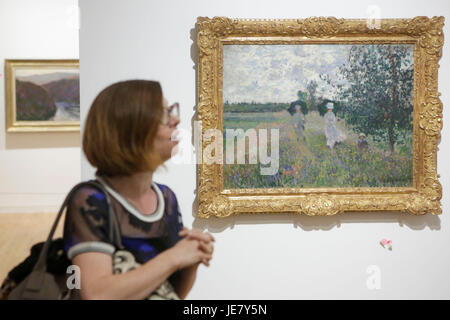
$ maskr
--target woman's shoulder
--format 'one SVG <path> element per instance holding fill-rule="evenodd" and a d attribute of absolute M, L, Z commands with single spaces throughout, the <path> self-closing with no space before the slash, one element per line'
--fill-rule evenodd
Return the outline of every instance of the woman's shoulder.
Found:
<path fill-rule="evenodd" d="M 155 182 L 154 183 L 160 190 L 164 196 L 175 196 L 175 194 L 173 190 L 168 186 L 164 184 Z"/>
<path fill-rule="evenodd" d="M 178 205 L 177 197 L 176 196 L 174 191 L 168 186 L 164 184 L 154 182 L 160 190 L 164 198 L 164 200 L 167 205 L 170 204 L 175 205 L 176 208 Z"/>
<path fill-rule="evenodd" d="M 87 204 L 94 205 L 99 202 L 106 202 L 106 197 L 104 192 L 101 187 L 95 184 L 86 181 L 78 184 L 74 187 L 73 193 L 69 196 L 68 203 L 77 205 L 82 206 L 87 203 Z"/>

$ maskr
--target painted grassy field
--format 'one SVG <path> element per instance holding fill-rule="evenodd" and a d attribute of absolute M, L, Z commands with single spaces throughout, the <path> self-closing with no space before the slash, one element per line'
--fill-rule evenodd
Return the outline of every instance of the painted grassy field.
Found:
<path fill-rule="evenodd" d="M 269 113 L 224 113 L 223 120 L 223 128 L 235 129 L 240 128 L 246 130 L 251 128 L 260 129 L 278 128 L 280 137 L 279 150 L 279 168 L 277 173 L 273 175 L 260 175 L 260 164 L 248 164 L 248 147 L 246 153 L 246 164 L 224 164 L 224 185 L 225 189 L 234 188 L 302 187 L 306 188 L 335 187 L 403 187 L 412 185 L 412 139 L 410 134 L 401 142 L 396 144 L 394 153 L 390 154 L 388 142 L 376 142 L 369 136 L 367 140 L 369 145 L 367 151 L 361 151 L 357 149 L 358 134 L 341 119 L 337 122 L 338 129 L 343 131 L 347 137 L 345 141 L 331 149 L 326 146 L 326 141 L 323 118 L 315 111 L 308 113 L 305 118 L 305 141 L 298 142 L 294 129 L 291 123 L 291 117 L 287 111 Z M 224 150 L 227 142 L 224 136 Z"/>

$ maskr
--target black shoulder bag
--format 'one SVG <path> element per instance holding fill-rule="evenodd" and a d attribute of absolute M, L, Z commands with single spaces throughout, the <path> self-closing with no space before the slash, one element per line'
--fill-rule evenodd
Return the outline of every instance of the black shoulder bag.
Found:
<path fill-rule="evenodd" d="M 91 186 L 101 190 L 105 195 L 109 211 L 109 229 L 110 241 L 116 244 L 116 248 L 123 249 L 120 238 L 120 233 L 113 208 L 110 204 L 110 199 L 106 190 L 103 185 L 95 180 L 91 180 L 86 182 L 82 182 L 73 187 L 66 197 L 59 211 L 46 241 L 35 244 L 31 249 L 31 253 L 27 258 L 8 273 L 8 276 L 2 284 L 0 292 L 0 299 L 19 300 L 51 300 L 70 299 L 79 294 L 78 289 L 69 289 L 67 283 L 68 276 L 65 271 L 71 264 L 64 251 L 64 242 L 61 237 L 53 241 L 53 238 L 57 225 L 73 194 L 82 187 Z"/>

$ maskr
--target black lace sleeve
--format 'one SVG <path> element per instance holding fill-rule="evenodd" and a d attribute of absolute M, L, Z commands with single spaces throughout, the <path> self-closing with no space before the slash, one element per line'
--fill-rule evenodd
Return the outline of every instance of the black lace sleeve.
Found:
<path fill-rule="evenodd" d="M 68 258 L 71 259 L 78 254 L 86 252 L 98 252 L 112 255 L 116 249 L 109 239 L 109 230 L 108 207 L 105 195 L 100 191 L 92 187 L 83 187 L 76 192 L 70 200 L 68 205 L 64 227 L 64 248 Z"/>

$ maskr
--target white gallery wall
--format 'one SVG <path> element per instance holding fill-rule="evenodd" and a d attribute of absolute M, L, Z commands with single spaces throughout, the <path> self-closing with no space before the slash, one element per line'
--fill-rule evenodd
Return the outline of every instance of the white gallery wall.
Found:
<path fill-rule="evenodd" d="M 444 192 L 442 202 L 444 213 L 440 216 L 415 216 L 391 213 L 356 213 L 327 217 L 314 217 L 287 215 L 254 215 L 204 220 L 195 218 L 195 202 L 196 174 L 195 165 L 169 163 L 167 171 L 160 171 L 155 176 L 156 181 L 170 186 L 177 194 L 185 225 L 204 229 L 213 233 L 216 239 L 215 255 L 210 268 L 200 267 L 197 281 L 188 299 L 377 299 L 450 299 L 450 251 L 449 202 L 450 176 L 446 165 L 450 160 L 449 111 L 450 63 L 447 37 L 440 63 L 439 88 L 444 106 L 444 126 L 439 154 L 438 167 Z M 177 1 L 173 0 L 159 1 L 137 0 L 121 1 L 99 0 L 80 0 L 81 18 L 80 37 L 81 87 L 81 111 L 83 120 L 91 103 L 100 90 L 116 81 L 135 78 L 159 80 L 169 102 L 181 102 L 181 122 L 179 126 L 190 134 L 196 102 L 196 72 L 195 24 L 198 16 L 223 16 L 239 18 L 304 18 L 312 16 L 332 16 L 342 18 L 366 18 L 368 5 L 377 5 L 380 9 L 381 18 L 409 18 L 421 15 L 429 16 L 442 15 L 447 18 L 446 24 L 450 24 L 450 3 L 445 1 L 301 1 L 239 0 L 217 1 L 207 0 Z M 82 158 L 82 179 L 92 178 L 93 169 Z M 370 289 L 366 283 L 379 270 L 380 289 Z M 383 237 L 393 240 L 393 251 L 386 250 L 378 243 Z M 443 31 L 448 38 L 450 31 L 447 25 Z"/>
<path fill-rule="evenodd" d="M 62 132 L 40 133 L 6 133 L 5 122 L 5 90 L 4 63 L 5 59 L 78 59 L 78 0 L 0 0 L 0 167 L 0 213 L 55 212 L 60 205 L 64 196 L 71 187 L 80 180 L 80 132 L 66 133 Z"/>

